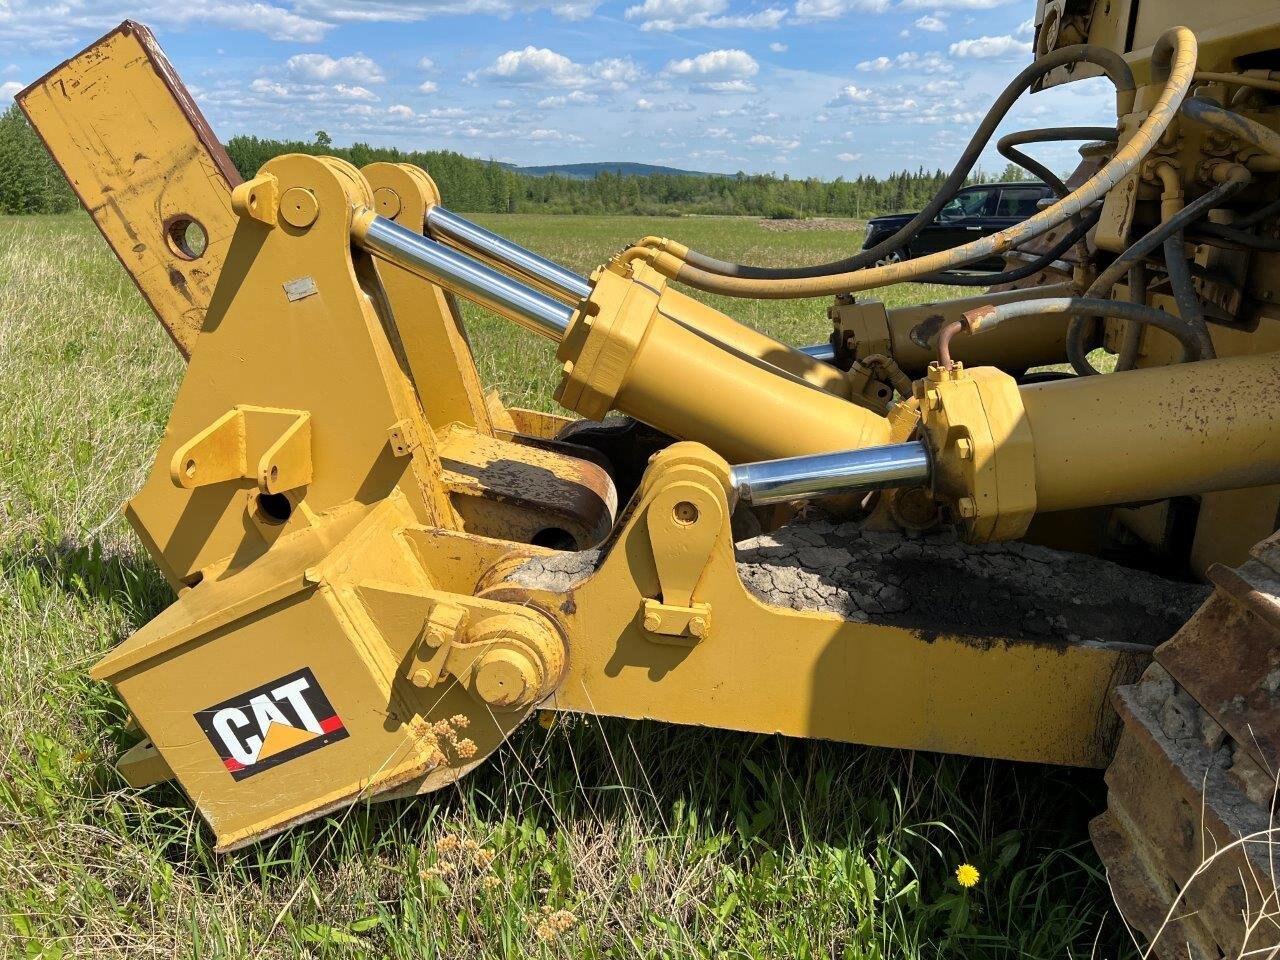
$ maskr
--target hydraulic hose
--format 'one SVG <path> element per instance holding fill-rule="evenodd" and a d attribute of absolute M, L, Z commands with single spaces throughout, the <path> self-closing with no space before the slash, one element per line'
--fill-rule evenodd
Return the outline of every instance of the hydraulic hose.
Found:
<path fill-rule="evenodd" d="M 1133 243 L 1099 274 L 1086 292 L 1084 297 L 1101 300 L 1107 297 L 1115 283 L 1134 265 L 1141 262 L 1170 236 L 1181 231 L 1226 199 L 1243 189 L 1253 177 L 1244 167 L 1232 165 L 1229 178 L 1186 206 Z M 1068 359 L 1077 374 L 1087 376 L 1101 373 L 1088 361 L 1087 333 L 1092 324 L 1091 319 L 1080 315 L 1074 315 L 1068 327 L 1066 345 Z"/>
<path fill-rule="evenodd" d="M 1216 359 L 1216 352 L 1209 333 L 1202 306 L 1193 286 L 1185 255 L 1183 233 L 1178 229 L 1165 240 L 1163 246 L 1166 268 L 1180 317 L 1199 342 L 1199 359 Z"/>
<path fill-rule="evenodd" d="M 997 142 L 997 151 L 1008 160 L 1024 168 L 1050 186 L 1059 197 L 1065 197 L 1070 192 L 1065 183 L 1046 166 L 1016 148 L 1023 144 L 1083 140 L 1117 141 L 1119 135 L 1117 129 L 1110 127 L 1095 127 L 1077 126 L 1069 127 L 1031 129 L 1007 134 Z"/>
<path fill-rule="evenodd" d="M 1245 230 L 1254 227 L 1280 212 L 1280 198 L 1261 207 L 1249 214 L 1234 221 L 1230 226 L 1236 229 Z"/>
<path fill-rule="evenodd" d="M 995 273 L 965 274 L 943 271 L 918 277 L 916 282 L 961 286 L 994 286 L 1014 282 L 1033 275 L 1050 266 L 1079 241 L 1096 225 L 1100 216 L 1100 211 L 1087 217 L 1060 240 L 1051 248 L 1023 266 Z"/>
<path fill-rule="evenodd" d="M 1275 157 L 1280 157 L 1280 135 L 1259 123 L 1203 98 L 1193 97 L 1184 101 L 1181 109 L 1183 114 L 1195 121 L 1236 137 Z"/>
<path fill-rule="evenodd" d="M 1141 324 L 1126 320 L 1124 327 L 1120 349 L 1117 356 L 1116 371 L 1122 371 L 1132 369 L 1136 366 L 1141 344 L 1143 329 Z M 1144 261 L 1139 261 L 1130 267 L 1128 278 L 1130 303 L 1146 304 L 1148 284 L 1148 271 Z"/>
<path fill-rule="evenodd" d="M 1015 226 L 964 245 L 908 261 L 868 269 L 804 279 L 768 280 L 721 276 L 702 270 L 666 253 L 654 251 L 638 254 L 666 276 L 707 292 L 737 297 L 768 299 L 823 297 L 901 282 L 996 255 L 1040 235 L 1091 206 L 1133 170 L 1152 149 L 1171 122 L 1190 85 L 1197 54 L 1195 34 L 1182 26 L 1166 31 L 1156 43 L 1151 62 L 1152 77 L 1163 85 L 1157 101 L 1128 142 L 1118 148 L 1113 157 L 1091 178 L 1062 200 Z"/>
<path fill-rule="evenodd" d="M 942 331 L 939 338 L 939 358 L 944 366 L 950 367 L 949 344 L 952 337 L 963 330 L 974 332 L 989 329 L 1007 320 L 1029 316 L 1063 315 L 1075 318 L 1112 317 L 1154 326 L 1174 336 L 1184 348 L 1189 359 L 1201 359 L 1201 342 L 1189 325 L 1182 320 L 1147 305 L 1115 300 L 1086 297 L 1063 297 L 1017 301 L 981 308 L 966 314 L 966 322 L 955 321 Z"/>
<path fill-rule="evenodd" d="M 1065 182 L 1046 166 L 1016 148 L 1021 145 L 1030 143 L 1059 142 L 1066 140 L 1093 140 L 1115 142 L 1119 139 L 1119 130 L 1114 127 L 1069 127 L 1032 129 L 1009 134 L 998 140 L 997 149 L 1001 155 L 1037 176 L 1052 188 L 1059 198 L 1067 196 L 1070 192 Z M 1088 249 L 1082 246 L 1079 257 L 1083 260 L 1087 257 Z M 1075 218 L 1078 225 L 1081 219 Z"/>
<path fill-rule="evenodd" d="M 1217 82 L 1273 92 L 1280 92 L 1280 80 L 1240 74 L 1203 71 L 1197 71 L 1193 79 L 1198 82 Z"/>
<path fill-rule="evenodd" d="M 1204 223 L 1196 225 L 1195 233 L 1213 240 L 1222 241 L 1248 249 L 1269 252 L 1280 251 L 1280 239 L 1260 235 L 1236 228 L 1234 225 Z"/>
<path fill-rule="evenodd" d="M 964 184 L 974 165 L 1010 109 L 1026 90 L 1047 73 L 1064 65 L 1087 61 L 1099 66 L 1112 81 L 1116 89 L 1118 116 L 1131 110 L 1136 87 L 1130 68 L 1116 52 L 1094 45 L 1083 44 L 1060 48 L 1045 55 L 1020 72 L 1007 86 L 990 108 L 946 180 L 929 204 L 891 237 L 873 247 L 847 258 L 822 264 L 800 267 L 772 268 L 727 262 L 658 238 L 647 238 L 628 253 L 638 256 L 645 247 L 672 254 L 699 270 L 724 276 L 763 280 L 799 279 L 837 274 L 867 266 L 902 247 L 926 225 L 932 222 L 942 208 Z"/>

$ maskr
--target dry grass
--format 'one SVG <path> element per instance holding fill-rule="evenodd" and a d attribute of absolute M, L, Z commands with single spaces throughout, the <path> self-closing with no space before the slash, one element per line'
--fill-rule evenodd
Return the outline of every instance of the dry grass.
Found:
<path fill-rule="evenodd" d="M 0 686 L 0 957 L 859 957 L 1059 957 L 1088 954 L 1100 932 L 1105 957 L 1131 949 L 1110 913 L 1110 899 L 1083 828 L 1103 797 L 1097 774 L 592 718 L 545 729 L 531 723 L 460 787 L 425 799 L 357 807 L 230 856 L 213 856 L 208 837 L 174 788 L 125 789 L 110 765 L 131 738 L 115 694 L 84 676 L 89 664 L 170 601 L 165 585 L 118 515 L 118 505 L 139 484 L 161 431 L 182 367 L 174 351 L 85 218 L 0 219 Z M 642 232 L 668 233 L 725 255 L 799 262 L 845 253 L 859 238 L 844 231 L 764 232 L 754 222 L 694 219 L 649 223 L 627 218 L 489 217 L 485 222 L 581 269 Z M 482 373 L 514 402 L 547 406 L 555 365 L 546 346 L 498 322 L 472 317 Z M 828 331 L 821 303 L 733 305 L 735 314 L 795 342 L 823 339 Z M 961 860 L 977 864 L 984 880 L 967 893 L 951 877 Z M 920 297 L 932 292 L 918 287 L 894 295 Z"/>

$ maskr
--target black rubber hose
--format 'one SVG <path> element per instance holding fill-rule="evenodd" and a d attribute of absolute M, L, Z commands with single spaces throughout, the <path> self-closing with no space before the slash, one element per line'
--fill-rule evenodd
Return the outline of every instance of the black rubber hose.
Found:
<path fill-rule="evenodd" d="M 1020 96 L 1045 74 L 1065 64 L 1087 61 L 1100 67 L 1112 81 L 1119 95 L 1136 90 L 1132 73 L 1122 57 L 1110 50 L 1092 44 L 1080 44 L 1054 50 L 1037 60 L 1022 71 L 1007 86 L 990 108 L 945 182 L 926 207 L 894 234 L 874 247 L 847 258 L 822 264 L 799 267 L 771 268 L 728 262 L 691 250 L 683 257 L 686 264 L 699 269 L 724 276 L 766 280 L 799 279 L 831 275 L 865 267 L 902 248 L 927 224 L 931 223 L 941 209 L 960 189 L 1000 123 Z"/>
<path fill-rule="evenodd" d="M 997 151 L 1008 160 L 1024 168 L 1050 186 L 1060 198 L 1066 196 L 1069 190 L 1064 181 L 1040 162 L 1015 148 L 1024 144 L 1081 140 L 1086 141 L 1098 140 L 1115 142 L 1118 138 L 1118 131 L 1112 127 L 1066 127 L 1030 129 L 1007 134 L 997 142 Z"/>
<path fill-rule="evenodd" d="M 1188 326 L 1199 342 L 1199 359 L 1215 359 L 1216 353 L 1205 319 L 1202 305 L 1194 289 L 1185 254 L 1183 233 L 1179 229 L 1164 240 L 1163 249 L 1167 272 L 1180 317 Z"/>
<path fill-rule="evenodd" d="M 1251 178 L 1246 174 L 1218 185 L 1151 230 L 1123 252 L 1098 276 L 1085 294 L 1086 298 L 1099 299 L 1107 297 L 1111 289 L 1133 264 L 1142 261 L 1172 234 L 1181 231 L 1202 215 L 1245 187 Z M 1086 336 L 1095 319 L 1074 314 L 1068 326 L 1066 342 L 1067 356 L 1074 370 L 1081 375 L 1096 375 L 1100 373 L 1088 362 Z"/>
<path fill-rule="evenodd" d="M 1188 360 L 1201 360 L 1201 343 L 1194 331 L 1181 319 L 1150 306 L 1124 301 L 1086 297 L 1082 298 L 1049 298 L 1041 300 L 1016 301 L 999 305 L 993 308 L 992 320 L 997 323 L 1020 316 L 1052 314 L 1065 314 L 1080 319 L 1087 324 L 1099 317 L 1111 317 L 1156 327 L 1175 337 L 1182 346 Z M 1088 363 L 1087 357 L 1083 358 L 1083 371 L 1076 363 L 1076 359 L 1072 357 L 1072 366 L 1082 375 L 1096 375 L 1100 373 Z M 1068 339 L 1068 351 L 1072 347 Z"/>
<path fill-rule="evenodd" d="M 1143 329 L 1142 325 L 1134 322 L 1126 322 L 1123 332 L 1121 345 L 1117 355 L 1116 370 L 1121 371 L 1132 369 L 1136 366 L 1141 344 Z M 1146 304 L 1148 286 L 1148 273 L 1145 261 L 1137 261 L 1130 268 L 1128 272 L 1129 298 L 1130 302 Z"/>
<path fill-rule="evenodd" d="M 1082 223 L 1078 224 L 1051 248 L 1023 266 L 1001 272 L 980 274 L 965 274 L 952 271 L 943 271 L 919 277 L 913 282 L 930 283 L 957 286 L 994 286 L 1024 279 L 1048 267 L 1087 234 L 1097 223 L 1101 214 L 1100 210 L 1086 218 Z"/>
<path fill-rule="evenodd" d="M 1238 245 L 1248 249 L 1269 252 L 1280 251 L 1280 239 L 1260 235 L 1239 229 L 1234 225 L 1228 225 L 1209 223 L 1195 225 L 1194 234 L 1213 239 L 1217 239 Z"/>
<path fill-rule="evenodd" d="M 1259 208 L 1247 216 L 1242 217 L 1230 224 L 1233 228 L 1242 230 L 1254 227 L 1280 212 L 1280 198 Z"/>

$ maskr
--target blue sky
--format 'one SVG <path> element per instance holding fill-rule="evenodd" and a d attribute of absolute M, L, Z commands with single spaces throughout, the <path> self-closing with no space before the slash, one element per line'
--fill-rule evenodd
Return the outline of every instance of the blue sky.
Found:
<path fill-rule="evenodd" d="M 822 178 L 951 165 L 995 93 L 1029 61 L 1035 4 L 1029 0 L 419 0 L 231 0 L 217 4 L 188 0 L 143 0 L 131 5 L 63 0 L 0 0 L 0 94 L 5 98 L 127 17 L 149 24 L 222 138 L 238 133 L 306 138 L 323 128 L 341 145 L 357 140 L 406 148 L 445 149 L 522 164 L 631 160 L 722 172 L 765 172 Z M 1112 120 L 1113 101 L 1103 81 L 1088 80 L 1023 98 L 1001 130 Z M 1074 145 L 1055 145 L 1037 150 L 1057 170 L 1074 167 Z M 991 149 L 981 163 L 998 171 L 1005 162 Z"/>

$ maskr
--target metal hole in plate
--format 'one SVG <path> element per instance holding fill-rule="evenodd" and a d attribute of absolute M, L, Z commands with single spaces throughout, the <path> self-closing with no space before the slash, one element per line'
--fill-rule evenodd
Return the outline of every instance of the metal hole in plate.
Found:
<path fill-rule="evenodd" d="M 184 466 L 185 475 L 189 478 L 195 475 L 197 464 L 196 460 L 193 458 L 187 460 Z"/>
<path fill-rule="evenodd" d="M 699 517 L 699 511 L 696 505 L 689 501 L 679 501 L 673 509 L 673 516 L 676 522 L 686 526 L 695 523 Z"/>
<path fill-rule="evenodd" d="M 261 521 L 268 524 L 276 525 L 285 523 L 291 516 L 293 504 L 285 494 L 258 493 L 255 504 L 257 515 Z"/>
<path fill-rule="evenodd" d="M 196 260 L 205 254 L 208 244 L 208 236 L 203 225 L 189 215 L 179 214 L 169 219 L 165 226 L 165 238 L 170 249 L 176 256 L 186 260 Z"/>
<path fill-rule="evenodd" d="M 557 550 L 573 551 L 578 549 L 576 538 L 569 532 L 559 527 L 548 527 L 535 532 L 530 539 L 531 544 Z"/>

